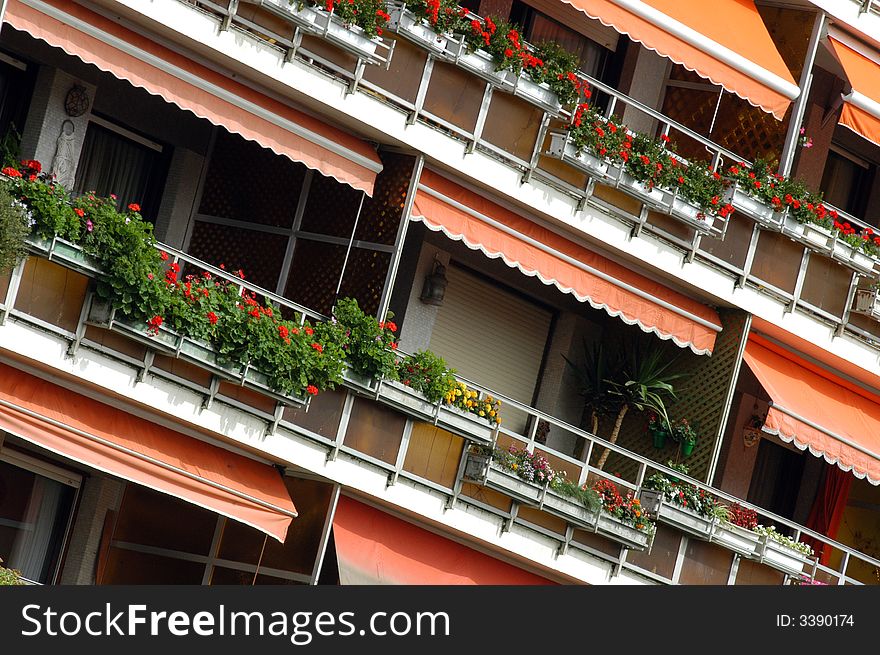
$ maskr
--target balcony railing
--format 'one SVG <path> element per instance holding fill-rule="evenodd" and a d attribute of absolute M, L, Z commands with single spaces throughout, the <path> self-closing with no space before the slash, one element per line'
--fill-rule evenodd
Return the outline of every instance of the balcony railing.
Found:
<path fill-rule="evenodd" d="M 360 66 L 351 54 L 327 42 L 317 53 L 319 38 L 313 36 L 307 49 L 266 34 L 267 29 L 238 19 L 235 6 L 208 0 L 188 0 L 217 19 L 219 27 L 241 29 L 285 53 L 321 67 L 348 82 L 350 92 L 360 87 L 407 114 L 409 123 L 419 121 L 446 131 L 451 137 L 466 141 L 468 151 L 480 150 L 519 170 L 524 182 L 534 178 L 576 199 L 578 209 L 588 205 L 630 225 L 634 236 L 646 231 L 682 250 L 686 262 L 697 258 L 727 272 L 738 286 L 746 285 L 784 301 L 787 311 L 801 309 L 833 325 L 840 336 L 845 330 L 874 346 L 880 329 L 874 314 L 850 313 L 857 291 L 866 279 L 877 274 L 877 267 L 855 256 L 839 238 L 822 241 L 820 232 L 778 218 L 779 226 L 763 219 L 763 211 L 739 211 L 727 220 L 703 220 L 671 194 L 648 197 L 639 184 L 626 185 L 624 176 L 611 177 L 584 164 L 565 144 L 566 126 L 572 115 L 553 111 L 552 107 L 478 74 L 453 49 L 448 40 L 434 41 L 427 26 L 396 21 L 397 37 L 391 37 L 394 55 L 388 66 Z M 593 77 L 578 73 L 593 88 L 594 100 L 604 104 L 606 116 L 633 112 L 651 122 L 657 134 L 687 140 L 705 151 L 715 168 L 743 160 L 733 152 Z M 841 213 L 853 226 L 868 227 L 867 223 Z M 773 218 L 773 208 L 763 208 Z"/>
<path fill-rule="evenodd" d="M 558 541 L 560 554 L 572 547 L 614 561 L 645 576 L 667 582 L 688 581 L 682 574 L 691 564 L 685 548 L 669 551 L 669 538 L 695 540 L 711 551 L 729 577 L 721 583 L 735 582 L 739 568 L 750 565 L 780 579 L 816 578 L 830 584 L 861 584 L 854 567 L 880 570 L 879 560 L 605 440 L 549 414 L 470 382 L 471 387 L 502 400 L 504 415 L 522 417 L 520 430 L 497 426 L 428 402 L 410 388 L 385 380 L 365 380 L 350 376 L 344 381 L 348 393 L 328 392 L 313 399 L 310 409 L 258 386 L 245 389 L 246 378 L 225 374 L 198 358 L 186 358 L 184 348 L 171 351 L 152 340 L 131 334 L 131 326 L 110 325 L 108 331 L 89 324 L 92 294 L 88 284 L 99 273 L 75 246 L 58 241 L 33 246 L 33 255 L 9 276 L 1 309 L 2 316 L 48 331 L 68 341 L 70 355 L 95 350 L 133 367 L 142 381 L 146 371 L 202 394 L 205 408 L 218 400 L 265 421 L 270 434 L 282 426 L 325 446 L 330 461 L 342 452 L 386 472 L 391 485 L 404 478 L 446 495 L 450 506 L 465 502 L 502 517 L 508 529 L 515 523 Z M 840 566 L 835 569 L 786 549 L 754 533 L 667 507 L 657 509 L 666 547 L 661 553 L 648 537 L 642 537 L 543 488 L 487 471 L 476 475 L 469 467 L 470 444 L 516 445 L 544 455 L 572 481 L 580 484 L 604 478 L 648 501 L 645 479 L 657 472 L 693 485 L 725 502 L 756 510 L 760 522 L 787 530 L 792 538 L 810 537 L 840 555 Z M 320 320 L 317 314 L 175 250 L 162 246 L 176 261 L 213 274 L 233 284 L 274 300 L 287 311 Z M 579 445 L 580 458 L 545 445 L 537 437 L 548 425 L 554 434 L 571 435 Z M 607 447 L 627 473 L 612 475 L 593 466 L 594 454 Z M 672 567 L 654 566 L 652 557 L 676 560 Z M 68 273 L 58 276 L 40 268 L 58 264 Z M 494 496 L 474 492 L 476 483 L 493 490 Z M 371 426 L 382 424 L 382 434 L 371 440 Z M 45 300 L 56 294 L 63 306 Z M 429 447 L 441 439 L 445 448 Z"/>

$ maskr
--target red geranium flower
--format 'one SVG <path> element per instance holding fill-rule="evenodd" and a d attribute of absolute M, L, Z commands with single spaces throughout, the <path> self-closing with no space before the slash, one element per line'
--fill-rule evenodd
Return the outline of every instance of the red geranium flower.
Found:
<path fill-rule="evenodd" d="M 211 325 L 215 325 L 218 321 L 218 316 L 212 311 L 207 312 L 207 317 Z"/>
<path fill-rule="evenodd" d="M 308 385 L 307 389 L 306 387 L 306 392 L 310 395 L 317 395 L 319 390 L 316 386 L 312 385 Z"/>
<path fill-rule="evenodd" d="M 141 208 L 139 204 L 135 203 L 132 203 L 128 205 L 128 209 L 133 212 L 140 212 Z"/>

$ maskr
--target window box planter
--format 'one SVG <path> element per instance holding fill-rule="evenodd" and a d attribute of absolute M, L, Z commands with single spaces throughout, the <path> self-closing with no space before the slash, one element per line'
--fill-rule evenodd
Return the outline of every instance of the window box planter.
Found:
<path fill-rule="evenodd" d="M 567 132 L 550 132 L 550 144 L 547 151 L 547 155 L 558 159 L 600 180 L 607 177 L 609 169 L 609 163 L 584 150 L 578 153 L 575 145 L 569 141 Z"/>
<path fill-rule="evenodd" d="M 346 25 L 335 14 L 324 11 L 315 7 L 310 7 L 309 9 L 317 14 L 314 23 L 321 35 L 356 55 L 371 60 L 376 56 L 380 42 L 378 38 L 373 39 L 365 35 L 363 29 L 355 25 Z"/>
<path fill-rule="evenodd" d="M 671 194 L 665 190 L 655 187 L 649 189 L 640 181 L 636 179 L 622 169 L 617 176 L 616 186 L 636 197 L 653 208 L 664 212 L 668 210 L 671 202 Z"/>
<path fill-rule="evenodd" d="M 439 53 L 443 53 L 447 50 L 447 46 L 450 36 L 437 34 L 430 25 L 410 11 L 403 5 L 389 5 L 389 11 L 390 19 L 388 23 L 388 28 L 429 50 Z"/>
<path fill-rule="evenodd" d="M 829 230 L 819 225 L 811 223 L 804 223 L 802 227 L 804 238 L 808 244 L 822 251 L 829 252 L 834 248 L 835 240 L 834 234 Z"/>
<path fill-rule="evenodd" d="M 636 528 L 621 521 L 610 514 L 600 511 L 595 531 L 599 534 L 621 543 L 628 548 L 636 550 L 644 550 L 648 548 L 652 540 L 652 534 Z"/>
<path fill-rule="evenodd" d="M 244 368 L 244 375 L 243 384 L 258 391 L 263 394 L 281 401 L 288 404 L 296 405 L 302 407 L 307 407 L 309 403 L 309 397 L 305 397 L 283 394 L 276 391 L 269 385 L 269 379 L 267 375 L 256 369 L 248 366 Z"/>
<path fill-rule="evenodd" d="M 517 77 L 512 71 L 506 70 L 496 71 L 496 64 L 491 54 L 483 50 L 479 49 L 469 53 L 463 41 L 451 39 L 447 42 L 446 51 L 449 57 L 453 59 L 455 63 L 489 82 L 507 90 L 512 91 L 517 82 Z"/>
<path fill-rule="evenodd" d="M 382 380 L 379 389 L 379 397 L 381 401 L 410 415 L 426 420 L 433 421 L 437 413 L 437 406 L 424 398 L 421 393 L 397 381 Z"/>
<path fill-rule="evenodd" d="M 655 516 L 657 520 L 672 526 L 682 531 L 695 536 L 708 539 L 714 523 L 713 518 L 702 516 L 693 511 L 678 504 L 667 501 L 661 491 L 642 489 L 639 494 L 640 501 L 645 511 L 651 515 Z"/>
<path fill-rule="evenodd" d="M 307 6 L 304 3 L 301 7 L 297 1 L 291 2 L 288 0 L 240 0 L 246 4 L 257 5 L 283 18 L 290 20 L 301 27 L 309 29 L 314 27 L 318 16 L 315 7 Z"/>
<path fill-rule="evenodd" d="M 542 485 L 524 480 L 513 473 L 502 469 L 493 462 L 490 455 L 479 450 L 469 449 L 462 478 L 468 481 L 496 490 L 512 497 L 519 501 L 535 506 L 539 505 L 544 494 L 546 485 Z"/>
<path fill-rule="evenodd" d="M 719 543 L 739 554 L 749 558 L 755 559 L 758 555 L 762 539 L 761 536 L 749 530 L 733 524 L 716 522 L 713 526 L 710 537 L 710 541 L 714 541 Z"/>
<path fill-rule="evenodd" d="M 680 197 L 676 194 L 672 194 L 669 213 L 674 217 L 688 224 L 697 230 L 704 233 L 711 233 L 714 223 L 714 217 L 707 214 L 699 207 L 693 204 L 689 201 Z"/>
<path fill-rule="evenodd" d="M 377 393 L 379 385 L 378 381 L 370 377 L 355 372 L 351 369 L 347 367 L 343 370 L 343 380 L 346 385 L 356 391 L 366 395 L 375 397 Z"/>
<path fill-rule="evenodd" d="M 437 414 L 436 424 L 449 431 L 477 442 L 484 443 L 489 443 L 493 441 L 497 431 L 497 425 L 492 425 L 484 418 L 470 412 L 465 412 L 454 407 L 445 405 L 441 405 Z"/>
<path fill-rule="evenodd" d="M 868 275 L 874 275 L 877 261 L 874 257 L 866 253 L 860 249 L 855 248 L 848 243 L 837 238 L 833 243 L 833 258 L 861 273 Z"/>
<path fill-rule="evenodd" d="M 592 531 L 596 528 L 599 518 L 599 512 L 592 511 L 577 500 L 558 494 L 548 487 L 541 501 L 539 508 L 574 524 Z"/>
<path fill-rule="evenodd" d="M 44 256 L 51 261 L 55 261 L 75 270 L 94 276 L 102 273 L 96 260 L 84 252 L 80 246 L 66 241 L 58 237 L 51 239 L 43 239 L 31 234 L 26 240 L 31 249 Z"/>
<path fill-rule="evenodd" d="M 549 85 L 545 83 L 536 83 L 531 78 L 524 70 L 515 81 L 514 94 L 525 99 L 534 104 L 540 107 L 550 114 L 557 115 L 561 112 L 562 106 L 556 93 L 550 89 Z"/>
<path fill-rule="evenodd" d="M 179 346 L 178 355 L 183 359 L 212 370 L 233 379 L 240 379 L 242 367 L 240 364 L 224 361 L 210 344 L 194 340 L 183 336 Z"/>
<path fill-rule="evenodd" d="M 853 312 L 873 317 L 874 318 L 880 318 L 880 294 L 877 289 L 871 288 L 858 288 L 855 295 L 852 310 Z"/>
<path fill-rule="evenodd" d="M 731 204 L 735 210 L 748 215 L 765 227 L 779 231 L 783 223 L 783 217 L 788 215 L 784 212 L 778 212 L 771 206 L 758 199 L 751 196 L 736 183 L 732 183 L 725 191 L 722 198 L 722 202 Z"/>
<path fill-rule="evenodd" d="M 791 548 L 766 536 L 759 537 L 762 543 L 759 552 L 760 561 L 773 567 L 788 573 L 799 575 L 804 572 L 805 565 L 812 564 L 813 558 L 793 548 Z"/>
<path fill-rule="evenodd" d="M 106 300 L 93 296 L 86 319 L 87 323 L 121 333 L 139 342 L 166 354 L 176 355 L 180 346 L 182 337 L 177 333 L 161 325 L 156 334 L 148 331 L 146 323 L 142 325 L 135 324 L 118 314 L 115 308 Z"/>

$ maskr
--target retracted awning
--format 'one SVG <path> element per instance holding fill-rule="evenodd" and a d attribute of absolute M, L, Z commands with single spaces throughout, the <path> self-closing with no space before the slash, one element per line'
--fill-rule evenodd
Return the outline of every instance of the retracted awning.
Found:
<path fill-rule="evenodd" d="M 880 398 L 768 341 L 751 334 L 743 358 L 770 397 L 771 405 L 763 429 L 804 450 L 808 449 L 813 454 L 876 485 L 880 484 Z"/>
<path fill-rule="evenodd" d="M 104 472 L 182 499 L 251 526 L 283 542 L 292 518 L 298 514 L 278 471 L 273 467 L 174 431 L 0 363 L 0 428 L 59 455 Z"/>
<path fill-rule="evenodd" d="M 714 310 L 665 286 L 595 253 L 576 243 L 426 169 L 422 175 L 411 215 L 412 220 L 423 222 L 429 229 L 442 232 L 451 239 L 461 241 L 470 248 L 481 251 L 490 258 L 501 258 L 507 265 L 575 297 L 624 321 L 700 354 L 712 353 L 717 332 L 721 330 L 720 318 Z"/>
<path fill-rule="evenodd" d="M 562 0 L 591 17 L 610 27 L 744 99 L 781 120 L 791 101 L 799 95 L 799 89 L 772 40 L 752 0 L 612 0 Z"/>
<path fill-rule="evenodd" d="M 829 37 L 828 41 L 846 75 L 851 86 L 851 92 L 843 96 L 844 103 L 839 123 L 874 143 L 880 145 L 880 54 L 870 52 L 867 47 L 841 35 L 837 38 Z"/>
<path fill-rule="evenodd" d="M 333 532 L 341 585 L 369 584 L 400 585 L 548 585 L 551 581 L 418 527 L 365 504 L 340 495 L 333 521 Z"/>
<path fill-rule="evenodd" d="M 290 159 L 371 195 L 376 176 L 383 167 L 374 149 L 361 140 L 227 77 L 73 2 L 58 0 L 9 0 L 4 19 L 11 26 L 83 60 L 179 107 Z"/>

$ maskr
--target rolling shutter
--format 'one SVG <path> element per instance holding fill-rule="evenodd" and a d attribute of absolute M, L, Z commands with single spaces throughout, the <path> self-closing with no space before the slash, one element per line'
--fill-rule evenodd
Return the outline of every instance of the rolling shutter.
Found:
<path fill-rule="evenodd" d="M 448 365 L 464 377 L 523 403 L 531 404 L 535 390 L 552 319 L 551 312 L 455 266 L 451 265 L 447 270 L 448 285 L 443 303 L 434 325 L 429 348 L 445 359 Z M 502 415 L 506 426 L 512 429 L 523 428 L 526 416 L 502 407 Z"/>

